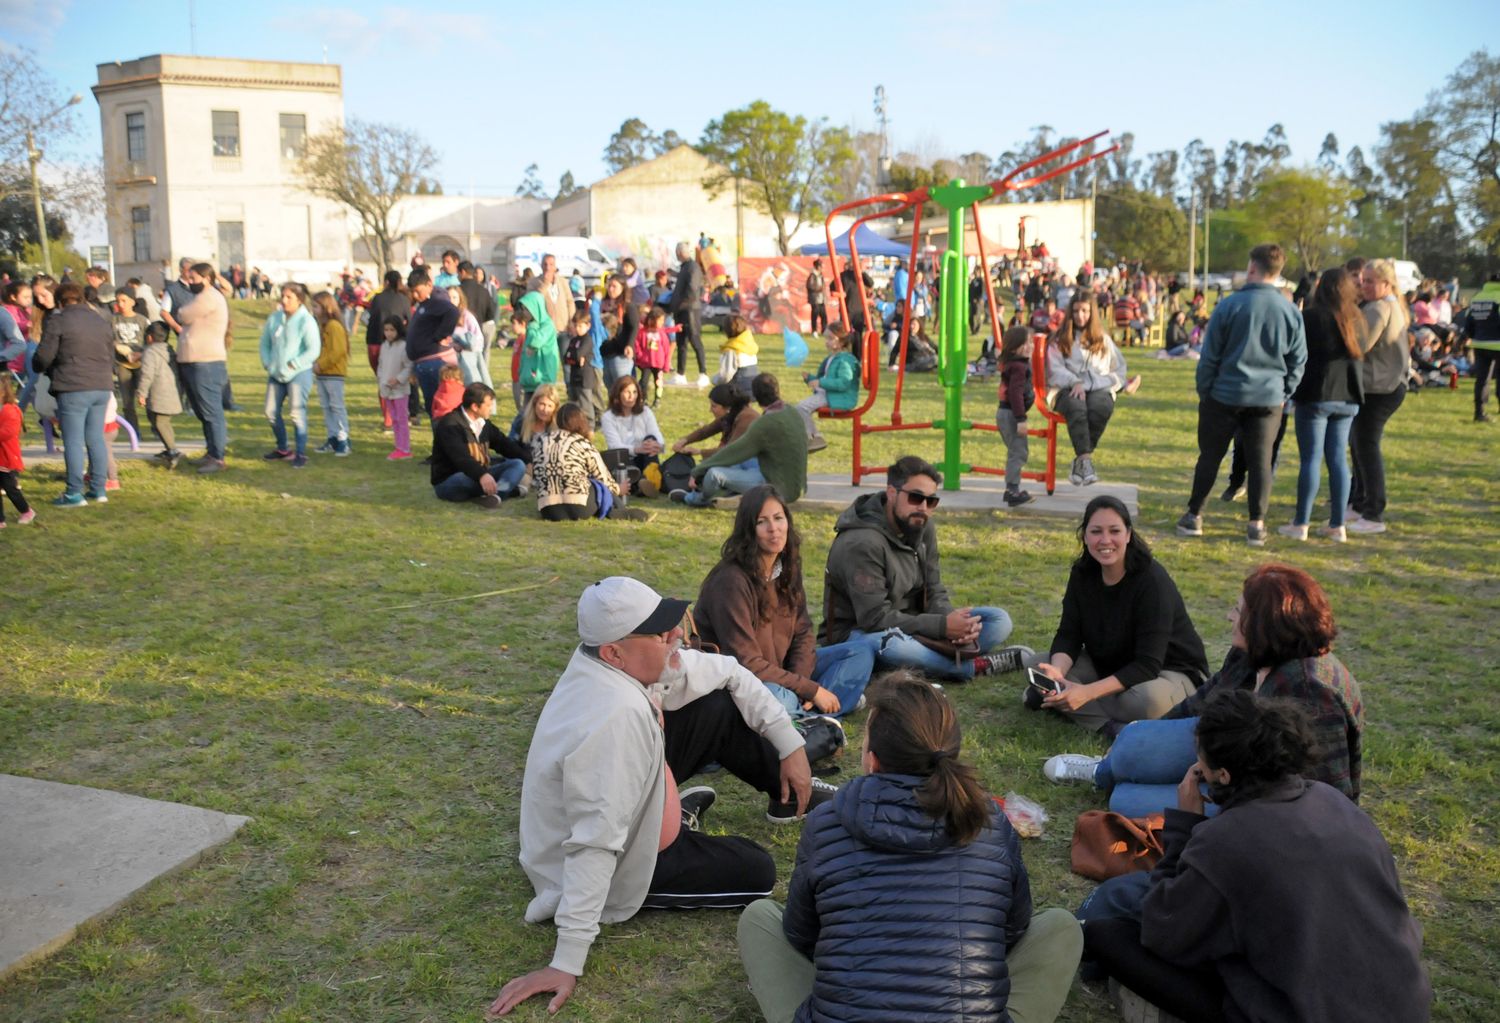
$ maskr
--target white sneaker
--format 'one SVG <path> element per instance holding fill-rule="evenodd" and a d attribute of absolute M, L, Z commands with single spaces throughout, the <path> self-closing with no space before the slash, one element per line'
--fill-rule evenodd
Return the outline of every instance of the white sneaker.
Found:
<path fill-rule="evenodd" d="M 707 375 L 700 373 L 696 382 L 696 387 L 700 389 L 704 389 L 711 386 L 711 380 Z"/>
<path fill-rule="evenodd" d="M 1367 520 L 1362 518 L 1357 518 L 1351 521 L 1346 521 L 1346 529 L 1348 533 L 1361 534 L 1380 534 L 1387 531 L 1386 524 L 1382 521 Z"/>
<path fill-rule="evenodd" d="M 675 386 L 687 386 L 687 380 L 685 376 L 681 374 L 674 374 L 669 378 L 668 383 Z"/>
<path fill-rule="evenodd" d="M 1277 531 L 1280 535 L 1285 536 L 1298 541 L 1306 541 L 1308 537 L 1308 525 L 1304 524 L 1289 524 L 1278 527 Z"/>
<path fill-rule="evenodd" d="M 1345 526 L 1324 526 L 1319 529 L 1319 535 L 1335 543 L 1343 543 L 1347 542 L 1347 534 Z"/>
<path fill-rule="evenodd" d="M 1070 470 L 1068 479 L 1071 484 L 1076 487 L 1081 487 L 1084 482 L 1084 477 L 1081 471 L 1081 458 L 1075 458 L 1072 463 Z"/>
<path fill-rule="evenodd" d="M 1043 773 L 1046 778 L 1055 783 L 1093 783 L 1096 768 L 1103 758 L 1098 756 L 1092 756 L 1077 754 L 1059 754 L 1048 759 L 1044 766 Z"/>
<path fill-rule="evenodd" d="M 1361 515 L 1354 509 L 1352 505 L 1346 505 L 1345 514 L 1345 519 L 1346 525 L 1353 522 L 1361 519 Z"/>

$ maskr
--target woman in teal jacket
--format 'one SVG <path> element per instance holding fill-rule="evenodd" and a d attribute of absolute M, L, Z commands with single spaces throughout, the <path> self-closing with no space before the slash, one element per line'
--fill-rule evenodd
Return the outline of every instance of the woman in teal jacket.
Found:
<path fill-rule="evenodd" d="M 523 409 L 537 388 L 544 383 L 555 383 L 559 377 L 560 361 L 556 329 L 540 292 L 526 293 L 513 316 L 513 327 L 518 335 L 524 333 L 518 378 L 524 396 Z"/>
<path fill-rule="evenodd" d="M 857 336 L 828 335 L 825 341 L 829 354 L 823 361 L 816 374 L 805 374 L 804 379 L 813 389 L 813 394 L 796 405 L 804 418 L 809 440 L 809 450 L 819 450 L 826 446 L 826 440 L 817 428 L 815 414 L 819 409 L 826 408 L 842 411 L 852 410 L 858 403 L 860 384 L 860 363 L 849 351 L 850 339 Z"/>
<path fill-rule="evenodd" d="M 265 412 L 275 434 L 276 448 L 264 456 L 268 460 L 290 460 L 295 469 L 306 465 L 307 419 L 307 397 L 313 386 L 313 367 L 321 352 L 320 330 L 315 319 L 305 306 L 305 292 L 300 285 L 289 283 L 282 288 L 279 308 L 271 314 L 263 330 L 260 341 L 260 357 L 268 376 Z M 288 439 L 282 409 L 289 396 L 296 448 L 288 448 Z"/>

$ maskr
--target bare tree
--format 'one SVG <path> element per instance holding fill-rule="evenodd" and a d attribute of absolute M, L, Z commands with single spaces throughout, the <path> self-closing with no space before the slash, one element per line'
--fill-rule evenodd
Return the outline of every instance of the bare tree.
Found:
<path fill-rule="evenodd" d="M 345 126 L 309 136 L 299 169 L 303 190 L 344 205 L 358 216 L 368 235 L 375 239 L 374 251 L 382 274 L 391 266 L 391 243 L 399 233 L 399 220 L 393 221 L 393 211 L 402 197 L 413 194 L 437 161 L 435 153 L 419 135 L 398 126 L 350 119 Z"/>
<path fill-rule="evenodd" d="M 16 190 L 29 191 L 27 135 L 29 129 L 38 148 L 45 151 L 77 135 L 77 111 L 54 80 L 43 71 L 30 50 L 0 47 L 0 201 Z"/>

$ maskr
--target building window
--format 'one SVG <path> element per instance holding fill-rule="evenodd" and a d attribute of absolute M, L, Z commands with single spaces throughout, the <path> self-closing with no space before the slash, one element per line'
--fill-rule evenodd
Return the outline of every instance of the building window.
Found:
<path fill-rule="evenodd" d="M 132 207 L 131 212 L 131 224 L 133 251 L 133 261 L 137 263 L 151 263 L 150 207 Z"/>
<path fill-rule="evenodd" d="M 215 111 L 211 113 L 212 119 L 213 151 L 215 157 L 240 157 L 240 139 L 239 116 L 237 111 Z"/>
<path fill-rule="evenodd" d="M 306 116 L 302 114 L 290 114 L 282 113 L 280 117 L 280 151 L 284 160 L 300 160 L 306 153 Z"/>
<path fill-rule="evenodd" d="M 146 140 L 145 117 L 144 112 L 126 113 L 125 120 L 127 151 L 127 159 L 131 164 L 142 163 L 146 160 Z"/>

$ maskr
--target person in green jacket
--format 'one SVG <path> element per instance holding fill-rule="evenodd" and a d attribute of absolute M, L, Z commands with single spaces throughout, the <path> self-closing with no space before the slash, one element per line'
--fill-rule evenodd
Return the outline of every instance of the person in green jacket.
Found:
<path fill-rule="evenodd" d="M 512 314 L 512 328 L 518 336 L 524 335 L 518 378 L 524 397 L 522 408 L 529 402 L 534 391 L 542 384 L 557 382 L 559 374 L 560 362 L 556 328 L 546 309 L 545 301 L 540 292 L 529 292 L 520 299 L 519 305 Z"/>
<path fill-rule="evenodd" d="M 265 412 L 273 430 L 277 447 L 264 456 L 267 461 L 290 460 L 294 469 L 306 466 L 307 422 L 307 400 L 313 386 L 313 368 L 321 353 L 321 339 L 318 324 L 305 304 L 306 291 L 300 285 L 289 283 L 282 288 L 279 308 L 268 318 L 260 339 L 260 357 L 268 378 Z M 296 449 L 290 449 L 282 410 L 289 397 Z"/>
<path fill-rule="evenodd" d="M 850 352 L 851 341 L 857 339 L 857 335 L 828 334 L 825 342 L 829 353 L 815 374 L 804 374 L 804 379 L 813 389 L 813 393 L 795 406 L 804 418 L 809 451 L 814 452 L 825 448 L 828 443 L 816 426 L 815 412 L 825 407 L 844 412 L 853 409 L 858 402 L 860 382 L 860 364 Z"/>
<path fill-rule="evenodd" d="M 800 411 L 781 402 L 777 377 L 763 372 L 752 382 L 752 395 L 765 411 L 741 437 L 725 445 L 695 466 L 692 471 L 693 489 L 675 489 L 670 493 L 671 500 L 695 506 L 712 506 L 717 497 L 742 494 L 762 483 L 774 484 L 790 505 L 806 491 L 808 447 L 804 422 Z"/>

